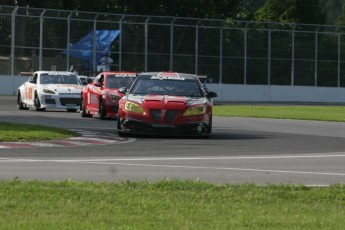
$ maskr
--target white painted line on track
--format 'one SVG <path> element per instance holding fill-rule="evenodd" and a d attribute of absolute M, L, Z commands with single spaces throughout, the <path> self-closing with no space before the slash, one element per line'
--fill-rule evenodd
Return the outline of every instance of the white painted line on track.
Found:
<path fill-rule="evenodd" d="M 113 165 L 130 166 L 151 167 L 175 168 L 194 169 L 204 169 L 219 170 L 240 171 L 262 172 L 277 173 L 298 174 L 300 174 L 319 175 L 338 176 L 345 176 L 345 173 L 320 172 L 295 171 L 281 170 L 260 169 L 241 168 L 223 167 L 216 167 L 196 166 L 188 166 L 168 165 L 163 165 L 143 164 L 136 164 L 120 163 L 100 162 L 94 162 L 88 161 L 90 162 L 79 162 L 77 163 L 96 164 Z"/>
<path fill-rule="evenodd" d="M 26 162 L 41 162 L 64 163 L 94 164 L 105 165 L 134 166 L 145 167 L 177 168 L 192 169 L 202 169 L 217 170 L 240 171 L 257 172 L 274 173 L 297 174 L 321 175 L 334 176 L 345 176 L 345 173 L 323 172 L 301 171 L 279 170 L 248 168 L 222 167 L 194 166 L 173 165 L 161 164 L 149 164 L 129 163 L 125 163 L 122 161 L 165 161 L 188 160 L 225 160 L 248 159 L 277 159 L 312 158 L 330 158 L 345 157 L 345 154 L 342 152 L 338 154 L 327 155 L 327 154 L 322 155 L 318 154 L 312 155 L 306 155 L 272 156 L 256 156 L 252 157 L 248 156 L 244 157 L 194 157 L 172 158 L 105 158 L 97 159 L 93 158 L 85 159 L 84 158 L 78 159 L 40 159 L 2 158 L 0 159 L 0 163 L 5 162 L 11 162 L 15 163 Z"/>
<path fill-rule="evenodd" d="M 322 172 L 295 171 L 283 170 L 258 169 L 244 168 L 222 167 L 218 167 L 196 166 L 191 166 L 169 165 L 165 165 L 159 164 L 161 165 L 149 164 L 137 164 L 121 163 L 109 162 L 87 161 L 80 161 L 74 160 L 70 161 L 66 160 L 32 160 L 29 159 L 25 160 L 19 160 L 5 161 L 8 162 L 41 162 L 64 163 L 69 163 L 92 164 L 109 165 L 130 166 L 150 167 L 173 168 L 196 169 L 224 170 L 231 171 L 245 171 L 256 172 L 275 173 L 298 174 L 320 175 L 337 176 L 345 176 L 345 173 Z"/>
<path fill-rule="evenodd" d="M 213 156 L 203 157 L 143 157 L 121 158 L 90 158 L 88 159 L 84 158 L 65 160 L 55 160 L 57 161 L 66 162 L 64 161 L 71 162 L 75 161 L 79 162 L 84 161 L 82 162 L 95 161 L 167 161 L 174 160 L 172 161 L 183 160 L 227 160 L 260 159 L 284 159 L 317 158 L 334 158 L 341 157 L 339 158 L 345 157 L 345 152 L 335 152 L 331 154 L 319 154 L 297 155 L 278 155 L 246 156 L 237 156 L 227 157 L 221 156 L 217 157 Z M 31 158 L 29 159 L 23 159 L 26 160 L 41 161 L 46 161 L 46 159 L 38 158 Z M 136 139 L 129 139 L 126 143 L 134 141 Z M 15 158 L 2 158 L 0 160 L 9 159 L 17 159 Z M 48 161 L 54 161 L 53 159 Z"/>

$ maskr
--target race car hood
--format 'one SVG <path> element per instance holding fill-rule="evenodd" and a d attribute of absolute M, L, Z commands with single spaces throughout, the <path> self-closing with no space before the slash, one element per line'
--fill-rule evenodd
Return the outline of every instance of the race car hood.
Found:
<path fill-rule="evenodd" d="M 106 94 L 111 94 L 123 96 L 124 94 L 118 92 L 118 88 L 111 88 L 109 89 L 104 89 L 103 93 Z"/>
<path fill-rule="evenodd" d="M 206 102 L 205 98 L 193 98 L 181 96 L 156 95 L 127 95 L 127 100 L 135 102 L 142 105 L 143 107 L 153 109 L 179 110 L 181 110 L 187 107 L 198 104 L 202 104 L 206 103 Z"/>
<path fill-rule="evenodd" d="M 80 85 L 68 84 L 47 84 L 45 85 L 41 85 L 40 89 L 47 89 L 53 91 L 57 94 L 63 95 L 64 94 L 69 95 L 73 94 L 77 94 L 80 95 L 81 91 L 83 88 L 84 87 Z"/>
<path fill-rule="evenodd" d="M 113 88 L 109 89 L 104 89 L 102 93 L 102 96 L 108 99 L 117 101 L 121 99 L 124 95 L 124 94 L 118 92 L 117 89 Z"/>

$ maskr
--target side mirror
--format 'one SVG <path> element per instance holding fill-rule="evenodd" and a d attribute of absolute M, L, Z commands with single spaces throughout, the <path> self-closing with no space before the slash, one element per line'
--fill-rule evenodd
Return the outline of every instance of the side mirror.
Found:
<path fill-rule="evenodd" d="M 212 92 L 214 91 L 209 91 L 206 96 L 207 98 L 211 98 L 219 96 L 216 94 L 218 93 Z"/>
<path fill-rule="evenodd" d="M 87 85 L 87 81 L 85 79 L 81 79 L 81 81 L 83 85 Z"/>
<path fill-rule="evenodd" d="M 126 87 L 122 87 L 120 88 L 116 91 L 122 94 L 126 94 L 128 90 L 128 88 Z"/>

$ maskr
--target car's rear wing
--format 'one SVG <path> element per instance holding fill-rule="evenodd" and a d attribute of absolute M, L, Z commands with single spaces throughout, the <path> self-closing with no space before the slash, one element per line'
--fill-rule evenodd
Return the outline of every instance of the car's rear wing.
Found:
<path fill-rule="evenodd" d="M 197 75 L 198 78 L 204 80 L 208 79 L 207 78 L 207 75 Z"/>
<path fill-rule="evenodd" d="M 21 72 L 20 71 L 19 76 L 31 76 L 33 72 Z"/>

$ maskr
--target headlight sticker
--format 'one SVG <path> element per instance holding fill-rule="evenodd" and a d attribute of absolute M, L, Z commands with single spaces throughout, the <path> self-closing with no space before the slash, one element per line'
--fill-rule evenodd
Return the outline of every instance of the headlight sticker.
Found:
<path fill-rule="evenodd" d="M 206 110 L 206 106 L 204 105 L 196 105 L 198 106 L 194 106 L 189 108 L 184 112 L 183 116 L 187 116 L 200 115 L 205 114 Z"/>
<path fill-rule="evenodd" d="M 127 101 L 125 104 L 125 110 L 136 113 L 143 114 L 144 114 L 144 111 L 143 107 L 142 107 L 139 105 L 132 102 Z"/>
<path fill-rule="evenodd" d="M 54 94 L 56 93 L 52 90 L 45 88 L 43 90 L 44 93 L 50 94 Z"/>

